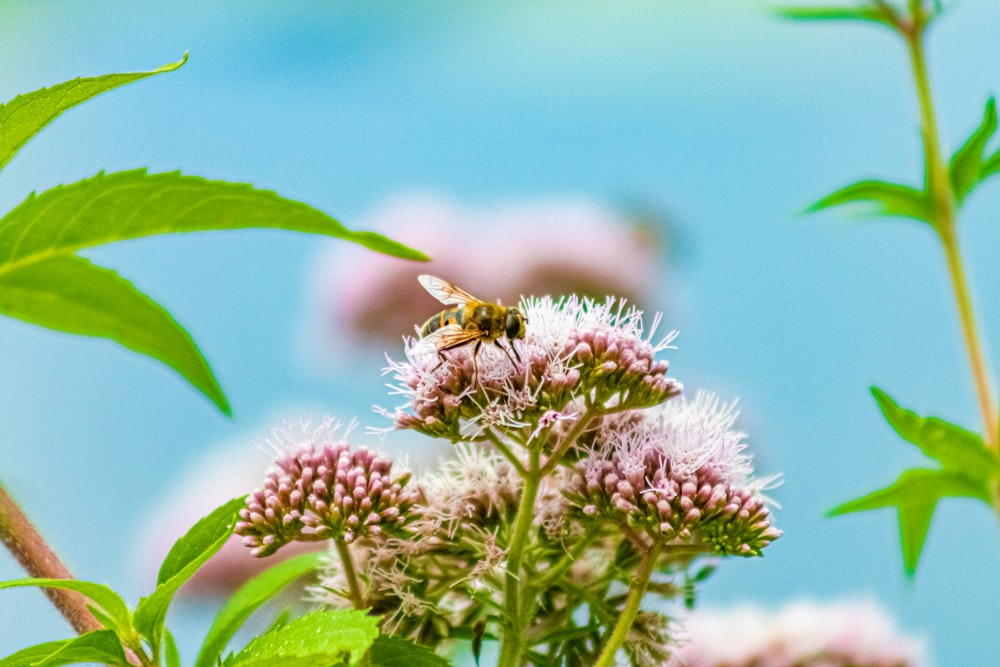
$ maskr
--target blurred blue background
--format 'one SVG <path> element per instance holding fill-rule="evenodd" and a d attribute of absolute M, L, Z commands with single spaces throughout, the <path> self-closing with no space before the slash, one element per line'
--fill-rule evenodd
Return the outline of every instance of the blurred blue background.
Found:
<path fill-rule="evenodd" d="M 463 4 L 308 2 L 4 2 L 0 2 L 0 100 L 82 75 L 151 69 L 191 53 L 183 69 L 114 91 L 67 113 L 38 136 L 0 173 L 0 208 L 6 211 L 34 191 L 108 171 L 144 166 L 254 184 L 315 205 L 355 228 L 386 198 L 410 190 L 436 191 L 474 205 L 560 195 L 640 202 L 668 214 L 681 249 L 671 256 L 670 280 L 648 306 L 665 310 L 667 327 L 681 330 L 670 371 L 690 389 L 711 388 L 741 404 L 760 473 L 784 472 L 777 522 L 786 534 L 760 559 L 727 562 L 701 592 L 705 603 L 874 596 L 891 610 L 908 633 L 927 634 L 937 665 L 1000 665 L 1000 548 L 996 520 L 984 506 L 949 499 L 938 510 L 915 581 L 902 575 L 895 515 L 890 511 L 826 520 L 830 506 L 882 485 L 921 459 L 884 426 L 866 388 L 876 382 L 905 405 L 979 429 L 979 417 L 942 258 L 928 229 L 912 222 L 855 220 L 838 214 L 796 217 L 806 203 L 851 180 L 876 176 L 918 183 L 921 176 L 917 107 L 902 46 L 875 25 L 786 23 L 768 16 L 762 4 L 714 0 L 643 3 L 516 2 Z M 380 351 L 354 360 L 338 378 L 316 372 L 296 347 L 307 312 L 307 281 L 326 239 L 288 233 L 251 231 L 146 239 L 88 252 L 89 257 L 117 269 L 173 312 L 201 346 L 235 408 L 228 421 L 168 369 L 103 341 L 68 336 L 0 319 L 0 475 L 79 577 L 113 584 L 133 601 L 145 590 L 134 565 L 134 536 L 161 497 L 205 449 L 223 440 L 262 440 L 272 419 L 308 408 L 366 420 L 371 403 L 386 403 Z M 944 141 L 954 149 L 977 123 L 985 101 L 1000 85 L 1000 8 L 991 0 L 957 1 L 930 37 L 929 59 Z M 973 195 L 960 228 L 989 354 L 995 358 L 1000 327 L 997 303 L 1000 187 Z M 36 590 L 0 592 L 0 654 L 68 634 L 68 628 Z M 2 553 L 0 580 L 22 576 L 12 558 Z M 177 618 L 176 627 L 200 633 L 198 622 Z"/>

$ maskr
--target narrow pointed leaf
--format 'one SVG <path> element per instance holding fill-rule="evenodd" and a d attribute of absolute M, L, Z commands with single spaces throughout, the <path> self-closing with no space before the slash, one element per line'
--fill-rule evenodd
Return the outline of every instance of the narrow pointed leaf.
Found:
<path fill-rule="evenodd" d="M 368 655 L 371 664 L 381 667 L 448 667 L 450 663 L 430 649 L 400 638 L 385 636 L 379 636 L 375 641 Z"/>
<path fill-rule="evenodd" d="M 858 204 L 867 205 L 871 215 L 890 217 L 903 217 L 917 219 L 933 224 L 933 210 L 929 199 L 925 192 L 905 185 L 875 180 L 865 180 L 846 186 L 815 202 L 805 210 L 809 213 L 847 204 Z"/>
<path fill-rule="evenodd" d="M 172 633 L 165 629 L 164 632 L 165 647 L 164 654 L 166 667 L 182 667 L 180 653 Z"/>
<path fill-rule="evenodd" d="M 71 253 L 81 249 L 118 241 L 168 233 L 258 228 L 280 229 L 326 235 L 357 243 L 375 251 L 407 259 L 426 260 L 425 255 L 376 233 L 350 230 L 328 215 L 301 202 L 283 198 L 270 191 L 257 189 L 247 184 L 213 181 L 176 172 L 152 174 L 140 169 L 95 176 L 72 184 L 59 186 L 37 195 L 33 194 L 0 220 L 0 273 L 22 263 L 37 261 L 50 254 Z"/>
<path fill-rule="evenodd" d="M 326 667 L 348 658 L 353 665 L 367 652 L 378 635 L 377 624 L 378 618 L 356 610 L 322 611 L 309 613 L 252 640 L 239 654 L 232 656 L 222 664 L 226 667 L 266 667 L 277 665 L 284 667 Z"/>
<path fill-rule="evenodd" d="M 959 472 L 970 478 L 984 483 L 1000 474 L 1000 458 L 987 448 L 980 435 L 935 417 L 921 417 L 912 411 L 901 407 L 881 389 L 872 386 L 871 391 L 888 423 L 901 438 L 919 447 L 924 454 L 940 462 L 944 469 Z"/>
<path fill-rule="evenodd" d="M 162 639 L 163 626 L 168 607 L 177 591 L 206 561 L 220 549 L 232 533 L 238 517 L 238 510 L 245 505 L 245 498 L 235 498 L 218 508 L 195 524 L 185 535 L 176 542 L 166 557 L 159 571 L 156 590 L 148 597 L 141 599 L 136 609 L 134 620 L 136 630 L 154 646 L 159 646 Z"/>
<path fill-rule="evenodd" d="M 195 667 L 214 667 L 231 639 L 246 620 L 254 611 L 291 583 L 308 573 L 317 570 L 325 555 L 322 551 L 304 554 L 284 561 L 267 570 L 244 585 L 231 597 L 217 614 L 202 646 Z"/>
<path fill-rule="evenodd" d="M 952 189 L 956 202 L 961 204 L 982 178 L 983 170 L 983 154 L 987 143 L 996 131 L 998 122 L 995 98 L 990 98 L 987 103 L 982 121 L 966 142 L 958 149 L 952 157 L 949 166 L 949 176 Z"/>
<path fill-rule="evenodd" d="M 990 504 L 990 491 L 988 485 L 955 472 L 925 469 L 910 469 L 903 472 L 892 485 L 834 507 L 828 513 L 829 517 L 896 506 L 898 514 L 904 570 L 909 578 L 915 573 L 937 503 L 942 497 L 973 497 Z"/>
<path fill-rule="evenodd" d="M 0 106 L 0 170 L 27 141 L 53 120 L 66 110 L 111 89 L 137 81 L 144 78 L 178 69 L 187 61 L 187 53 L 180 61 L 168 64 L 151 71 L 130 73 L 120 73 L 76 79 L 21 95 Z"/>
<path fill-rule="evenodd" d="M 116 634 L 110 630 L 98 630 L 69 639 L 45 643 L 26 648 L 0 660 L 0 667 L 56 667 L 62 665 L 85 663 L 98 663 L 112 665 L 128 665 L 125 654 Z"/>
<path fill-rule="evenodd" d="M 802 21 L 856 20 L 879 23 L 894 28 L 896 27 L 894 17 L 888 10 L 869 5 L 857 6 L 796 7 L 792 6 L 773 8 L 773 12 L 783 18 Z"/>
<path fill-rule="evenodd" d="M 980 170 L 980 181 L 984 180 L 1000 172 L 1000 149 L 999 149 L 983 160 Z"/>
<path fill-rule="evenodd" d="M 19 264 L 5 272 L 0 269 L 0 313 L 49 328 L 70 333 L 108 338 L 129 349 L 161 361 L 175 370 L 217 405 L 224 414 L 230 414 L 230 407 L 208 364 L 187 332 L 160 306 L 112 270 L 96 266 L 87 260 L 70 254 L 51 254 L 32 262 Z"/>
<path fill-rule="evenodd" d="M 32 587 L 55 588 L 74 591 L 85 596 L 103 611 L 106 619 L 111 623 L 107 627 L 126 636 L 130 633 L 132 622 L 132 616 L 124 601 L 116 592 L 106 585 L 74 579 L 27 578 L 23 579 L 0 582 L 0 589 L 26 587 Z"/>

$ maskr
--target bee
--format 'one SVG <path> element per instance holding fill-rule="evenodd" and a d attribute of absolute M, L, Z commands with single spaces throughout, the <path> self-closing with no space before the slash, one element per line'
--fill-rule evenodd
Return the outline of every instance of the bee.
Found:
<path fill-rule="evenodd" d="M 503 306 L 497 303 L 484 302 L 445 280 L 429 275 L 419 275 L 418 280 L 429 293 L 444 304 L 451 306 L 426 321 L 420 329 L 421 337 L 431 340 L 434 344 L 442 363 L 446 360 L 442 352 L 476 342 L 472 353 L 473 376 L 478 378 L 477 355 L 482 344 L 491 342 L 504 351 L 516 369 L 517 365 L 506 347 L 500 344 L 499 338 L 507 336 L 510 347 L 519 363 L 520 357 L 512 341 L 525 338 L 526 317 L 516 308 Z"/>

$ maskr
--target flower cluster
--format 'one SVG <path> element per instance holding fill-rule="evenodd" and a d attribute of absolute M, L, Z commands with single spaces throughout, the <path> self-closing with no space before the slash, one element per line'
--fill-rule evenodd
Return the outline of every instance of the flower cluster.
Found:
<path fill-rule="evenodd" d="M 340 424 L 326 418 L 313 432 L 303 425 L 303 435 L 294 434 L 289 428 L 274 431 L 272 444 L 279 452 L 262 488 L 251 494 L 234 530 L 256 556 L 268 556 L 289 542 L 337 539 L 349 543 L 362 536 L 379 536 L 383 530 L 403 524 L 405 511 L 412 503 L 412 493 L 403 488 L 409 479 L 409 472 L 391 477 L 392 460 L 361 447 L 353 451 L 345 440 L 334 439 Z"/>
<path fill-rule="evenodd" d="M 719 555 L 761 555 L 762 549 L 782 534 L 770 524 L 769 511 L 759 489 L 765 484 L 751 480 L 750 458 L 744 453 L 743 434 L 731 429 L 737 413 L 709 394 L 699 393 L 692 402 L 681 398 L 650 409 L 623 413 L 606 418 L 588 439 L 588 455 L 576 464 L 577 476 L 568 493 L 583 514 L 616 522 L 632 536 L 638 549 L 648 548 L 650 541 L 672 544 L 703 544 Z"/>
<path fill-rule="evenodd" d="M 749 605 L 727 610 L 699 610 L 692 612 L 686 620 L 682 640 L 668 663 L 669 667 L 756 667 L 762 665 L 770 667 L 922 667 L 928 664 L 923 640 L 903 635 L 886 612 L 872 602 L 846 602 L 832 603 L 798 602 L 771 613 Z"/>
<path fill-rule="evenodd" d="M 381 411 L 395 421 L 396 428 L 412 428 L 432 436 L 459 439 L 475 439 L 497 426 L 508 432 L 522 428 L 525 439 L 536 435 L 531 426 L 546 417 L 552 421 L 587 410 L 614 411 L 655 405 L 681 393 L 681 384 L 667 376 L 668 362 L 654 358 L 657 353 L 670 347 L 675 331 L 656 341 L 654 337 L 659 318 L 655 318 L 649 332 L 644 334 L 642 312 L 612 298 L 598 304 L 589 299 L 573 296 L 559 300 L 545 297 L 523 300 L 519 307 L 529 323 L 525 339 L 500 343 L 515 346 L 522 363 L 515 366 L 505 352 L 493 346 L 482 346 L 473 365 L 474 345 L 446 351 L 443 364 L 436 350 L 425 340 L 408 338 L 405 346 L 406 362 L 391 361 L 385 372 L 394 374 L 397 392 L 407 398 L 406 404 L 396 411 Z"/>

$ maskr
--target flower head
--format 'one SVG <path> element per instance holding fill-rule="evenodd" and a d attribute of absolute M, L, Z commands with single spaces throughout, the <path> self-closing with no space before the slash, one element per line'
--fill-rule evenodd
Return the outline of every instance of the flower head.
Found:
<path fill-rule="evenodd" d="M 383 530 L 401 524 L 405 510 L 412 504 L 412 494 L 404 489 L 410 473 L 391 476 L 392 460 L 361 447 L 352 451 L 346 440 L 334 438 L 340 424 L 328 418 L 312 431 L 306 424 L 298 434 L 288 427 L 274 430 L 272 444 L 279 452 L 263 487 L 249 496 L 235 529 L 255 556 L 268 556 L 291 541 L 315 541 L 336 538 L 349 543 L 362 536 L 378 536 Z"/>
<path fill-rule="evenodd" d="M 670 543 L 702 543 L 718 554 L 761 555 L 761 550 L 782 533 L 771 526 L 767 502 L 760 492 L 765 483 L 753 480 L 750 457 L 744 453 L 743 434 L 730 429 L 737 414 L 710 394 L 699 393 L 692 402 L 682 398 L 651 409 L 630 411 L 608 417 L 589 437 L 588 455 L 576 464 L 577 474 L 568 496 L 585 516 L 599 516 L 641 531 L 645 539 Z"/>
<path fill-rule="evenodd" d="M 893 620 L 883 609 L 871 602 L 851 602 L 832 603 L 798 602 L 770 612 L 751 606 L 743 606 L 723 611 L 700 609 L 691 613 L 685 621 L 681 641 L 669 663 L 669 667 L 750 667 L 761 665 L 772 667 L 921 667 L 928 664 L 923 641 L 900 633 Z"/>
<path fill-rule="evenodd" d="M 668 362 L 654 358 L 657 353 L 670 347 L 675 331 L 659 339 L 654 339 L 658 315 L 648 333 L 643 331 L 642 312 L 612 298 L 600 303 L 572 296 L 558 300 L 547 297 L 522 300 L 520 308 L 528 323 L 525 339 L 497 341 L 500 345 L 514 345 L 522 362 L 516 365 L 504 351 L 492 345 L 480 346 L 475 365 L 471 356 L 477 348 L 469 344 L 440 354 L 427 340 L 410 338 L 405 341 L 406 362 L 390 361 L 386 372 L 394 374 L 396 392 L 406 397 L 407 403 L 395 412 L 381 411 L 393 419 L 397 428 L 412 428 L 431 435 L 456 439 L 474 439 L 496 425 L 508 430 L 526 429 L 524 435 L 530 437 L 535 423 L 573 417 L 574 403 L 583 400 L 614 410 L 655 405 L 681 393 L 681 384 L 666 376 Z"/>

